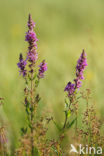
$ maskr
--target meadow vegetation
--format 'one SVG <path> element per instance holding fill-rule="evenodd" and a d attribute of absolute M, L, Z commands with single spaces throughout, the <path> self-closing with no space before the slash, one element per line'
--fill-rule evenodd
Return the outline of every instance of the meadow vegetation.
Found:
<path fill-rule="evenodd" d="M 74 80 L 76 62 L 79 57 L 83 48 L 87 53 L 87 58 L 88 66 L 84 74 L 85 79 L 83 80 L 83 84 L 80 90 L 81 95 L 84 94 L 86 89 L 91 89 L 91 102 L 94 106 L 88 109 L 92 110 L 96 109 L 96 114 L 102 124 L 101 128 L 101 132 L 103 136 L 104 126 L 103 121 L 104 117 L 103 102 L 104 104 L 103 97 L 104 86 L 103 84 L 104 74 L 103 72 L 104 68 L 103 64 L 104 56 L 103 52 L 104 50 L 104 45 L 103 43 L 104 39 L 103 35 L 104 31 L 104 21 L 103 16 L 104 10 L 103 8 L 104 4 L 103 0 L 87 0 L 85 1 L 81 0 L 77 1 L 69 0 L 63 1 L 56 0 L 50 1 L 46 0 L 42 1 L 42 0 L 31 1 L 25 0 L 26 1 L 14 0 L 16 1 L 10 0 L 0 2 L 0 52 L 0 60 L 1 64 L 0 69 L 0 97 L 3 97 L 3 104 L 0 110 L 0 115 L 1 127 L 3 126 L 7 130 L 8 144 L 8 148 L 11 148 L 12 153 L 14 153 L 15 149 L 18 145 L 18 139 L 20 136 L 20 130 L 23 125 L 26 125 L 26 116 L 23 104 L 24 96 L 23 89 L 25 85 L 24 81 L 20 77 L 18 73 L 18 69 L 17 65 L 18 61 L 18 57 L 20 53 L 25 53 L 27 50 L 27 43 L 25 43 L 25 33 L 27 30 L 27 17 L 30 12 L 36 24 L 35 30 L 37 35 L 38 40 L 38 47 L 39 61 L 45 59 L 47 63 L 48 69 L 45 76 L 45 80 L 41 80 L 38 90 L 42 98 L 39 102 L 39 106 L 37 110 L 39 116 L 48 114 L 48 116 L 52 116 L 56 123 L 63 126 L 64 120 L 64 101 L 65 95 L 64 90 L 66 82 Z M 55 124 L 51 121 L 48 126 L 49 126 L 49 130 L 46 137 L 57 139 L 60 133 Z M 74 132 L 70 129 L 64 142 L 63 143 L 63 147 L 67 147 L 68 150 L 73 139 L 70 139 L 70 133 L 72 136 Z M 79 114 L 85 113 L 86 105 L 85 100 L 80 99 Z M 78 114 L 78 126 L 81 130 L 83 116 Z M 78 129 L 78 133 L 82 136 L 83 132 Z M 97 128 L 99 128 L 99 124 L 97 122 Z M 92 124 L 96 124 L 94 120 Z M 74 124 L 72 128 L 74 128 Z M 93 143 L 93 137 L 92 140 Z"/>

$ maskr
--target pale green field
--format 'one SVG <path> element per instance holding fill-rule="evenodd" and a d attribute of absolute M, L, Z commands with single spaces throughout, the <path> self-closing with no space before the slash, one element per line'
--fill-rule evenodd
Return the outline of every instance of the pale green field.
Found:
<path fill-rule="evenodd" d="M 25 117 L 22 104 L 23 98 L 23 93 L 24 83 L 22 79 L 19 75 L 17 65 L 19 53 L 21 52 L 25 53 L 27 49 L 27 45 L 24 40 L 27 29 L 26 25 L 27 25 L 28 14 L 31 13 L 34 21 L 36 22 L 36 29 L 37 35 L 39 39 L 38 46 L 38 52 L 40 57 L 40 61 L 45 58 L 48 64 L 48 70 L 46 74 L 46 78 L 42 80 L 39 89 L 40 94 L 42 98 L 40 105 L 40 112 L 48 110 L 55 116 L 57 120 L 61 121 L 60 116 L 63 116 L 64 100 L 65 95 L 63 90 L 67 82 L 70 80 L 72 81 L 74 77 L 75 71 L 76 62 L 83 48 L 86 50 L 88 61 L 88 65 L 87 69 L 85 73 L 85 79 L 83 82 L 83 88 L 90 88 L 92 92 L 93 101 L 96 103 L 99 114 L 104 118 L 104 101 L 103 97 L 104 89 L 104 36 L 104 0 L 50 0 L 4 0 L 6 1 L 1 0 L 0 3 L 0 88 L 0 96 L 5 98 L 5 105 L 4 105 L 0 115 L 1 117 L 9 128 L 9 131 L 14 142 L 15 143 L 19 134 L 20 127 L 25 123 Z"/>

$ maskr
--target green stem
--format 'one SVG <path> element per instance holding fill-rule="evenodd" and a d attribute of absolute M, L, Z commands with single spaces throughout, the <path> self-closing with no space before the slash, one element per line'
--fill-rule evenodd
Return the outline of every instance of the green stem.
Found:
<path fill-rule="evenodd" d="M 64 130 L 66 127 L 67 122 L 68 118 L 67 114 L 65 112 L 65 119 L 64 124 L 62 129 Z M 71 110 L 71 107 L 70 109 L 71 105 L 71 101 L 70 99 L 69 108 L 67 109 Z"/>
<path fill-rule="evenodd" d="M 67 121 L 67 114 L 65 114 L 65 120 L 63 128 L 63 131 L 65 129 Z"/>
<path fill-rule="evenodd" d="M 34 116 L 33 107 L 34 109 L 33 96 L 33 74 L 31 74 L 31 156 L 34 156 L 34 143 L 33 132 L 33 128 Z"/>

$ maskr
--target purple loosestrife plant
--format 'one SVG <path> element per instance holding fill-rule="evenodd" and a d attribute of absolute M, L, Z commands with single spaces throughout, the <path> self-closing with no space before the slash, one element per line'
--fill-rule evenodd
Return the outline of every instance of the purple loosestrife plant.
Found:
<path fill-rule="evenodd" d="M 72 84 L 72 82 L 68 82 L 68 83 L 65 88 L 64 91 L 67 92 L 67 96 L 69 100 L 69 101 L 68 103 L 66 99 L 65 102 L 66 106 L 65 115 L 65 120 L 64 124 L 63 129 L 67 126 L 67 122 L 68 118 L 71 114 L 72 111 L 73 113 L 72 105 L 74 105 L 76 112 L 75 110 L 76 114 L 76 128 L 77 126 L 77 113 L 78 101 L 76 97 L 77 89 L 78 91 L 81 86 L 81 82 L 82 84 L 81 80 L 85 79 L 84 78 L 83 74 L 84 70 L 87 65 L 87 60 L 85 51 L 83 50 L 79 59 L 77 62 L 76 71 L 76 77 L 73 82 Z"/>
<path fill-rule="evenodd" d="M 62 145 L 63 139 L 65 139 L 67 129 L 68 130 L 76 121 L 76 129 L 75 127 L 76 132 L 76 136 L 78 136 L 77 122 L 78 114 L 77 116 L 78 112 L 77 114 L 78 108 L 78 101 L 79 97 L 75 96 L 77 95 L 77 92 L 81 86 L 81 80 L 84 79 L 83 73 L 86 66 L 87 66 L 87 62 L 86 55 L 85 51 L 83 50 L 81 55 L 78 61 L 77 60 L 76 73 L 76 78 L 72 81 L 74 82 L 71 82 L 69 81 L 66 86 L 64 90 L 64 91 L 68 93 L 67 94 L 65 100 L 65 109 L 64 114 L 65 112 L 65 118 L 64 123 L 62 128 L 58 123 L 56 123 L 53 118 L 53 122 L 59 131 L 60 133 L 59 132 L 58 144 L 61 149 L 62 149 Z M 63 151 L 62 156 L 64 152 L 65 153 L 66 153 L 66 149 L 65 147 L 65 152 L 64 150 L 60 150 Z M 59 151 L 58 154 L 60 155 Z M 69 151 L 68 154 L 69 156 Z M 70 117 L 71 115 L 71 119 Z"/>
<path fill-rule="evenodd" d="M 38 40 L 35 32 L 34 31 L 35 24 L 32 19 L 31 15 L 29 13 L 28 25 L 27 23 L 28 29 L 27 33 L 26 31 L 25 41 L 28 42 L 28 49 L 26 54 L 26 58 L 24 61 L 22 54 L 20 54 L 19 63 L 17 64 L 19 69 L 20 69 L 20 73 L 23 77 L 25 81 L 26 85 L 25 89 L 24 90 L 25 97 L 24 102 L 25 109 L 27 114 L 28 123 L 27 127 L 21 129 L 24 136 L 25 133 L 30 133 L 31 151 L 31 156 L 34 156 L 34 128 L 35 130 L 34 126 L 36 118 L 36 112 L 38 103 L 40 99 L 39 95 L 36 90 L 39 84 L 40 79 L 44 77 L 44 74 L 47 69 L 47 65 L 44 59 L 40 64 L 41 65 L 37 65 L 38 56 L 37 49 L 37 42 Z"/>

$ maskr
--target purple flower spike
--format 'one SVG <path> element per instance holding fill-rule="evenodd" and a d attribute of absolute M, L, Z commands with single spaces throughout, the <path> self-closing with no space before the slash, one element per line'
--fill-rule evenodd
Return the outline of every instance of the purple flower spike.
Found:
<path fill-rule="evenodd" d="M 35 23 L 34 23 L 30 14 L 29 15 L 28 24 L 28 28 L 29 28 L 28 32 L 26 32 L 25 40 L 28 42 L 29 42 L 29 49 L 31 49 L 36 46 L 37 48 L 37 44 L 36 43 L 38 40 L 36 36 L 36 34 L 33 30 L 34 26 L 35 28 Z"/>
<path fill-rule="evenodd" d="M 85 68 L 87 65 L 87 60 L 85 51 L 83 49 L 83 51 L 77 63 L 76 70 L 76 79 L 74 80 L 75 82 L 75 86 L 76 88 L 80 88 L 81 86 L 81 81 L 80 80 L 84 79 L 83 72 Z"/>
<path fill-rule="evenodd" d="M 76 70 L 76 76 L 80 79 L 84 79 L 83 74 L 83 72 L 86 66 L 87 66 L 87 63 L 86 54 L 84 50 L 83 51 L 77 63 Z"/>
<path fill-rule="evenodd" d="M 39 69 L 38 78 L 44 78 L 44 72 L 47 71 L 47 63 L 46 65 L 45 60 L 44 60 L 40 63 L 39 67 L 41 67 Z"/>
<path fill-rule="evenodd" d="M 30 14 L 29 13 L 28 26 L 29 29 L 27 33 L 26 31 L 25 42 L 26 40 L 29 44 L 27 55 L 27 60 L 31 63 L 30 67 L 34 66 L 34 65 L 36 62 L 38 58 L 38 54 L 36 50 L 37 50 L 37 44 L 38 38 L 37 40 L 36 34 L 33 29 L 35 27 L 35 23 L 34 23 Z"/>
<path fill-rule="evenodd" d="M 20 72 L 19 70 L 20 74 L 22 74 L 24 78 L 27 74 L 25 68 L 27 63 L 26 60 L 23 60 L 23 57 L 21 53 L 20 56 L 19 61 L 21 61 L 17 64 L 18 66 L 19 69 L 20 67 Z"/>
<path fill-rule="evenodd" d="M 87 60 L 85 51 L 83 49 L 83 51 L 78 61 L 77 60 L 76 73 L 76 78 L 74 79 L 74 83 L 69 82 L 65 88 L 65 89 L 63 90 L 68 92 L 68 97 L 69 97 L 74 94 L 75 90 L 80 88 L 81 86 L 81 82 L 82 84 L 81 80 L 84 79 L 83 72 L 85 68 L 87 65 Z"/>

